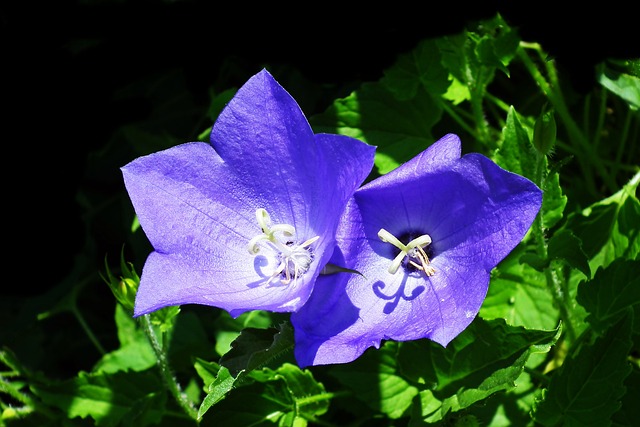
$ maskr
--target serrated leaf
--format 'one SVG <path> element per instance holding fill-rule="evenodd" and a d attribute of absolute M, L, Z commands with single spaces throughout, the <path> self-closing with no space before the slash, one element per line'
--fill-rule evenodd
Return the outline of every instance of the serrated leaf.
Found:
<path fill-rule="evenodd" d="M 634 425 L 640 418 L 640 405 L 637 404 L 640 402 L 640 371 L 636 368 L 626 379 L 624 384 L 626 391 L 622 399 L 622 407 L 612 416 L 613 425 L 617 427 L 625 427 Z"/>
<path fill-rule="evenodd" d="M 554 169 L 548 172 L 543 184 L 543 201 L 541 209 L 543 213 L 543 227 L 546 229 L 552 229 L 563 217 L 564 210 L 566 206 L 568 199 L 563 193 L 560 184 L 560 179 L 558 171 Z M 545 169 L 547 163 L 545 158 Z"/>
<path fill-rule="evenodd" d="M 437 43 L 442 53 L 444 65 L 455 78 L 463 83 L 469 88 L 471 93 L 483 94 L 488 86 L 493 80 L 497 68 L 509 76 L 509 72 L 506 66 L 514 56 L 520 40 L 516 32 L 511 30 L 499 15 L 494 18 L 484 20 L 471 31 L 467 31 L 463 33 L 450 36 L 438 37 Z"/>
<path fill-rule="evenodd" d="M 315 132 L 337 133 L 354 137 L 377 147 L 375 164 L 379 174 L 384 174 L 410 159 L 425 149 L 435 141 L 430 129 L 440 120 L 442 110 L 421 87 L 411 100 L 400 101 L 387 89 L 379 83 L 366 83 L 348 97 L 336 100 L 328 110 L 320 115 L 312 116 L 309 120 Z"/>
<path fill-rule="evenodd" d="M 321 383 L 316 382 L 309 370 L 303 370 L 292 364 L 286 363 L 274 370 L 267 367 L 247 374 L 257 381 L 243 384 L 241 390 L 235 393 L 229 393 L 237 383 L 226 368 L 221 368 L 216 379 L 209 387 L 209 392 L 199 411 L 199 417 L 203 417 L 208 410 L 216 403 L 215 408 L 207 413 L 207 422 L 219 425 L 252 426 L 274 423 L 283 426 L 307 426 L 306 419 L 312 419 L 325 413 L 328 407 L 329 396 L 324 396 L 325 390 Z"/>
<path fill-rule="evenodd" d="M 526 177 L 533 180 L 535 176 L 536 153 L 531 143 L 530 135 L 533 131 L 524 127 L 521 122 L 515 109 L 510 106 L 505 126 L 502 132 L 502 142 L 499 148 L 494 155 L 494 159 L 498 165 L 510 171 Z"/>
<path fill-rule="evenodd" d="M 384 77 L 379 81 L 400 100 L 407 100 L 416 96 L 420 87 L 424 88 L 430 95 L 438 97 L 446 92 L 449 85 L 448 72 L 441 64 L 441 53 L 433 39 L 422 40 L 411 52 L 399 56 L 395 64 L 384 71 Z"/>
<path fill-rule="evenodd" d="M 93 369 L 94 372 L 115 373 L 113 372 L 130 370 L 137 371 L 144 371 L 156 365 L 157 359 L 146 335 L 141 329 L 137 327 L 137 323 L 125 309 L 120 304 L 116 305 L 115 321 L 120 342 L 121 347 L 103 356 L 95 365 Z"/>
<path fill-rule="evenodd" d="M 550 260 L 556 259 L 565 261 L 571 266 L 582 272 L 587 278 L 591 278 L 591 271 L 586 253 L 582 249 L 582 243 L 570 230 L 561 230 L 553 235 L 548 244 L 548 255 Z"/>
<path fill-rule="evenodd" d="M 80 417 L 84 418 L 91 417 L 95 422 L 95 426 L 106 427 L 126 425 L 146 426 L 158 423 L 163 416 L 166 397 L 163 386 L 155 370 L 140 372 L 118 372 L 114 374 L 88 374 L 81 371 L 76 378 L 55 384 L 32 386 L 32 390 L 42 401 L 63 411 L 70 418 Z"/>
<path fill-rule="evenodd" d="M 302 370 L 297 366 L 289 363 L 285 363 L 275 371 L 267 368 L 263 369 L 271 371 L 269 376 L 271 380 L 276 379 L 282 379 L 286 384 L 286 389 L 290 398 L 294 403 L 291 408 L 296 417 L 301 415 L 305 418 L 310 418 L 324 414 L 327 410 L 329 406 L 328 397 L 321 397 L 325 392 L 325 388 L 321 383 L 317 382 L 309 370 Z"/>
<path fill-rule="evenodd" d="M 631 366 L 628 360 L 628 356 L 632 343 L 630 338 L 633 315 L 629 308 L 626 315 L 604 335 L 598 338 L 592 343 L 584 343 L 577 353 L 565 359 L 562 366 L 552 377 L 549 386 L 534 411 L 534 420 L 544 426 L 611 426 L 611 417 L 621 406 L 620 400 L 626 390 L 622 384 L 631 371 Z"/>
<path fill-rule="evenodd" d="M 525 253 L 525 246 L 519 245 L 493 271 L 487 296 L 481 307 L 479 315 L 486 320 L 501 318 L 505 319 L 509 325 L 522 326 L 529 329 L 550 330 L 558 326 L 559 318 L 559 312 L 554 303 L 552 294 L 549 292 L 544 274 L 521 261 Z"/>
<path fill-rule="evenodd" d="M 227 368 L 222 367 L 218 370 L 216 378 L 207 386 L 208 391 L 199 408 L 197 417 L 200 420 L 211 407 L 226 397 L 229 392 L 233 389 L 236 379 L 232 376 Z"/>
<path fill-rule="evenodd" d="M 422 340 L 403 343 L 400 350 L 398 359 L 403 372 L 409 379 L 426 385 L 442 405 L 434 409 L 433 405 L 429 405 L 429 412 L 419 407 L 414 408 L 412 416 L 427 422 L 436 422 L 442 420 L 450 412 L 459 411 L 499 391 L 513 388 L 516 380 L 521 374 L 528 359 L 531 354 L 548 352 L 559 336 L 559 330 L 541 331 L 509 326 L 502 319 L 487 321 L 477 318 L 466 330 L 452 341 L 446 349 L 428 340 Z M 421 360 L 421 364 L 415 364 L 414 360 Z"/>
<path fill-rule="evenodd" d="M 292 401 L 282 401 L 287 396 L 283 390 L 286 386 L 283 380 L 276 380 L 268 384 L 256 383 L 248 385 L 242 387 L 242 392 L 230 393 L 212 409 L 207 412 L 203 418 L 204 425 L 219 426 L 249 427 L 260 426 L 270 426 L 277 425 L 290 412 Z"/>
<path fill-rule="evenodd" d="M 291 352 L 294 346 L 293 331 L 289 326 L 283 324 L 278 328 L 270 328 L 266 329 L 254 328 L 245 328 L 231 345 L 231 350 L 221 357 L 220 364 L 228 369 L 233 377 L 237 377 L 240 372 L 245 371 L 247 372 L 267 365 Z"/>
<path fill-rule="evenodd" d="M 582 241 L 582 246 L 590 261 L 591 270 L 594 271 L 601 266 L 605 267 L 617 258 L 636 259 L 640 254 L 640 202 L 636 196 L 637 188 L 640 182 L 640 173 L 637 173 L 622 189 L 611 196 L 592 205 L 580 212 L 569 215 L 566 226 Z"/>
<path fill-rule="evenodd" d="M 397 343 L 388 342 L 376 351 L 367 351 L 357 360 L 347 365 L 343 365 L 332 368 L 331 373 L 346 389 L 353 391 L 355 397 L 364 402 L 372 409 L 393 419 L 399 418 L 410 407 L 413 397 L 418 394 L 418 389 L 405 380 L 397 371 L 396 352 Z"/>
<path fill-rule="evenodd" d="M 223 355 L 231 349 L 231 344 L 240 334 L 243 329 L 248 327 L 264 329 L 268 328 L 274 323 L 269 312 L 259 310 L 247 311 L 234 319 L 228 312 L 222 311 L 214 323 L 216 340 L 215 345 L 215 349 L 218 355 Z"/>
<path fill-rule="evenodd" d="M 204 385 L 203 389 L 208 392 L 209 386 L 216 378 L 219 374 L 221 368 L 219 364 L 214 362 L 207 361 L 197 357 L 195 357 L 194 367 L 196 371 L 202 380 Z"/>
<path fill-rule="evenodd" d="M 602 333 L 626 314 L 628 309 L 634 310 L 634 320 L 633 329 L 635 333 L 640 333 L 640 261 L 617 259 L 606 268 L 599 269 L 592 280 L 581 283 L 578 288 L 577 300 L 589 313 L 586 319 L 595 330 Z"/>

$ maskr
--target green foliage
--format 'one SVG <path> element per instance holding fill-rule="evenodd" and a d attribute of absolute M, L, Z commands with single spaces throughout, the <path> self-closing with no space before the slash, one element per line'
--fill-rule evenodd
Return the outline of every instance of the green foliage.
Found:
<path fill-rule="evenodd" d="M 0 298 L 0 411 L 0 426 L 282 426 L 513 426 L 633 426 L 640 417 L 640 311 L 640 203 L 638 199 L 640 138 L 640 89 L 638 60 L 620 61 L 608 60 L 596 67 L 598 84 L 588 95 L 573 94 L 540 44 L 521 38 L 500 15 L 477 23 L 456 34 L 425 40 L 397 57 L 377 81 L 363 81 L 309 119 L 315 131 L 351 135 L 377 147 L 373 177 L 391 171 L 449 132 L 462 136 L 463 152 L 480 151 L 509 171 L 527 176 L 544 190 L 542 209 L 526 238 L 492 271 L 488 293 L 477 319 L 445 348 L 429 341 L 387 342 L 348 364 L 298 368 L 293 357 L 294 335 L 287 316 L 255 310 L 235 318 L 213 307 L 168 307 L 134 320 L 131 315 L 141 267 L 150 248 L 122 194 L 102 200 L 97 192 L 79 191 L 78 198 L 86 212 L 87 244 L 67 278 L 48 294 L 24 301 L 14 297 Z M 211 123 L 235 92 L 234 86 L 211 91 L 209 106 L 197 110 L 183 76 L 174 72 L 146 79 L 118 94 L 122 98 L 144 96 L 153 107 L 147 122 L 121 125 L 108 145 L 90 158 L 86 169 L 98 175 L 140 155 L 166 148 L 186 139 L 207 140 Z M 117 239 L 116 251 L 125 243 L 115 268 L 98 242 L 112 230 Z"/>
<path fill-rule="evenodd" d="M 587 341 L 581 343 L 564 362 L 558 372 L 554 374 L 541 401 L 535 408 L 534 417 L 536 421 L 545 426 L 565 425 L 570 426 L 601 426 L 610 425 L 611 416 L 621 408 L 620 400 L 625 391 L 624 381 L 631 371 L 631 366 L 628 362 L 628 355 L 632 345 L 630 332 L 633 316 L 628 309 L 627 314 L 604 335 L 596 338 L 593 342 Z"/>

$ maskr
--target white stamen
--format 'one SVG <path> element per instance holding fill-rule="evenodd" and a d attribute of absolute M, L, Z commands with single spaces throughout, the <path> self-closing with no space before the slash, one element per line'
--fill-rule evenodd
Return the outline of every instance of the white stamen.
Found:
<path fill-rule="evenodd" d="M 433 276 L 436 270 L 430 264 L 429 258 L 423 248 L 432 243 L 431 237 L 426 234 L 420 236 L 412 240 L 406 245 L 385 229 L 380 229 L 378 233 L 379 238 L 384 242 L 392 244 L 401 251 L 394 259 L 388 269 L 389 273 L 394 274 L 396 273 L 405 257 L 408 257 L 408 263 L 417 269 L 422 271 L 428 276 Z"/>
<path fill-rule="evenodd" d="M 276 257 L 280 263 L 275 269 L 269 278 L 266 283 L 270 284 L 279 280 L 282 284 L 287 285 L 296 280 L 309 269 L 313 256 L 310 246 L 319 239 L 319 236 L 312 237 L 301 244 L 295 244 L 295 229 L 292 225 L 286 224 L 278 224 L 272 225 L 270 217 L 265 209 L 259 208 L 256 212 L 256 219 L 263 233 L 251 239 L 248 243 L 248 249 L 251 254 L 255 255 L 259 253 L 262 247 L 267 248 L 276 253 Z"/>

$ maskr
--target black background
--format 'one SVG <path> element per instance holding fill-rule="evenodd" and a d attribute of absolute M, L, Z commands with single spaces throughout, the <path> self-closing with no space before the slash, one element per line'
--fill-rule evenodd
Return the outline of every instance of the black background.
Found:
<path fill-rule="evenodd" d="M 469 21 L 492 17 L 499 11 L 524 40 L 539 42 L 555 59 L 576 90 L 587 91 L 593 86 L 593 66 L 606 58 L 640 58 L 634 13 L 611 1 L 596 10 L 585 7 L 554 10 L 555 4 L 511 2 L 475 2 L 473 6 L 452 2 L 443 5 L 420 2 L 408 7 L 395 3 L 350 10 L 324 3 L 299 3 L 285 7 L 263 2 L 257 6 L 246 3 L 220 6 L 207 1 L 106 1 L 64 2 L 53 1 L 44 3 L 22 2 L 2 5 L 2 89 L 4 225 L 6 287 L 9 293 L 33 292 L 64 277 L 83 245 L 82 211 L 75 198 L 86 177 L 86 156 L 104 145 L 116 128 L 148 115 L 147 105 L 115 99 L 116 90 L 153 72 L 180 67 L 185 74 L 190 91 L 205 105 L 218 68 L 230 56 L 240 65 L 238 74 L 227 76 L 224 84 L 239 86 L 265 63 L 286 63 L 298 68 L 309 79 L 322 84 L 356 80 L 377 80 L 399 54 L 411 50 L 421 39 L 460 32 Z"/>

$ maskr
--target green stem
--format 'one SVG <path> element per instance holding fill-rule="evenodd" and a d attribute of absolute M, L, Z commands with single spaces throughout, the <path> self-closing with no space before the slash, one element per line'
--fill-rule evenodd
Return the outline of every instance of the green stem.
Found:
<path fill-rule="evenodd" d="M 32 412 L 36 412 L 45 416 L 51 419 L 55 419 L 56 417 L 53 411 L 39 401 L 24 393 L 23 393 L 10 382 L 5 380 L 4 376 L 0 375 L 0 392 L 7 394 L 17 401 L 25 405 L 23 408 L 15 408 L 18 415 L 25 415 Z M 0 351 L 0 361 L 14 371 L 9 374 L 26 378 L 22 381 L 18 380 L 15 383 L 22 387 L 24 383 L 28 384 L 37 382 L 33 378 L 32 373 L 22 366 L 17 359 L 14 354 L 8 351 Z"/>
<path fill-rule="evenodd" d="M 630 109 L 629 109 L 625 118 L 622 134 L 620 138 L 620 142 L 616 156 L 615 162 L 612 168 L 612 175 L 616 176 L 619 170 L 620 166 L 622 162 L 622 158 L 625 151 L 632 119 L 634 112 Z"/>
<path fill-rule="evenodd" d="M 472 113 L 477 131 L 477 134 L 483 144 L 492 149 L 497 148 L 496 143 L 490 136 L 489 126 L 486 120 L 483 105 L 485 91 L 483 87 L 480 86 L 470 87 L 471 99 L 471 105 Z"/>
<path fill-rule="evenodd" d="M 91 341 L 98 350 L 100 354 L 104 356 L 106 352 L 93 332 L 80 311 L 75 305 L 75 301 L 71 308 L 73 314 Z"/>
<path fill-rule="evenodd" d="M 568 299 L 569 295 L 568 290 L 563 288 L 559 276 L 553 267 L 550 265 L 544 269 L 544 273 L 548 288 L 552 295 L 557 306 L 560 311 L 560 315 L 563 321 L 563 326 L 570 342 L 574 340 L 576 335 L 572 317 L 568 309 Z M 546 232 L 543 221 L 543 216 L 544 212 L 542 208 L 534 220 L 532 231 L 536 237 L 538 256 L 544 260 L 548 260 L 548 249 L 546 237 Z M 541 188 L 545 188 L 546 170 L 546 156 L 537 152 L 537 157 L 535 173 L 535 182 Z"/>
<path fill-rule="evenodd" d="M 587 188 L 592 195 L 597 196 L 598 194 L 593 176 L 591 171 L 594 167 L 611 193 L 617 191 L 617 186 L 615 182 L 605 169 L 597 155 L 593 150 L 593 147 L 573 119 L 561 93 L 557 82 L 549 83 L 540 72 L 522 46 L 517 51 L 518 56 L 544 94 L 554 107 L 554 111 L 558 114 L 565 127 L 570 141 L 580 149 L 576 152 L 580 154 L 578 158 Z M 547 70 L 552 66 L 547 62 Z M 555 79 L 555 73 L 551 76 Z M 536 48 L 539 52 L 540 48 Z"/>
<path fill-rule="evenodd" d="M 180 386 L 171 371 L 169 364 L 168 359 L 163 347 L 161 346 L 151 323 L 149 315 L 143 315 L 140 318 L 143 329 L 147 335 L 156 355 L 158 366 L 161 372 L 165 385 L 174 397 L 176 401 L 186 414 L 195 421 L 198 422 L 198 412 L 194 405 L 182 391 Z"/>
<path fill-rule="evenodd" d="M 467 123 L 457 111 L 446 102 L 442 102 L 441 105 L 444 111 L 463 129 L 471 135 L 473 135 L 477 139 L 479 139 L 475 129 Z"/>

